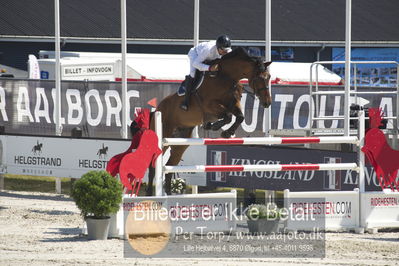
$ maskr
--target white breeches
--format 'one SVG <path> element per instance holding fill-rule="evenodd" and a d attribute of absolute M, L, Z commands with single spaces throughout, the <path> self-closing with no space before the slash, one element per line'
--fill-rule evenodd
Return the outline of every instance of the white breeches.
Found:
<path fill-rule="evenodd" d="M 197 56 L 197 54 L 195 50 L 196 49 L 190 49 L 189 53 L 188 54 L 189 59 L 190 63 L 190 68 L 189 72 L 191 77 L 194 78 L 196 70 L 196 69 L 193 65 L 193 63 Z"/>

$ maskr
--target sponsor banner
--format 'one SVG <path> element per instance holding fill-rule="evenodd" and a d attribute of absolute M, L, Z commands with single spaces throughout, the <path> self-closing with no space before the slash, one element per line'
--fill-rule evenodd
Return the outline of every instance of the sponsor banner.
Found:
<path fill-rule="evenodd" d="M 82 128 L 84 137 L 97 138 L 120 138 L 122 103 L 120 82 L 106 82 L 62 81 L 61 92 L 61 122 L 63 126 L 63 136 L 70 136 L 73 128 L 78 127 Z M 5 126 L 7 134 L 55 135 L 54 109 L 55 96 L 54 81 L 48 80 L 34 80 L 0 79 L 0 124 Z M 304 129 L 308 127 L 309 103 L 310 99 L 308 86 L 273 85 L 272 92 L 273 99 L 271 117 L 271 129 Z M 128 102 L 129 118 L 132 119 L 136 108 L 154 108 L 163 98 L 177 91 L 179 83 L 128 82 Z M 236 132 L 236 137 L 259 136 L 264 136 L 266 120 L 264 108 L 259 105 L 259 100 L 248 93 L 243 93 L 241 101 L 245 119 Z M 319 99 L 318 110 L 311 110 L 320 116 L 327 115 L 343 115 L 344 95 L 322 95 Z M 387 116 L 392 116 L 396 106 L 395 96 L 391 94 L 382 94 L 374 95 L 358 94 L 357 99 L 367 103 L 367 107 L 381 107 Z M 322 128 L 335 128 L 343 126 L 343 121 L 333 120 L 331 121 L 314 121 L 313 127 Z M 220 131 L 213 132 L 200 129 L 199 133 L 201 137 L 220 137 Z M 324 86 L 319 89 L 328 90 L 334 90 L 338 88 Z M 358 91 L 376 90 L 374 88 L 359 88 Z M 222 128 L 226 129 L 235 121 L 234 117 L 230 124 Z M 393 124 L 388 121 L 388 127 L 392 128 Z M 378 88 L 378 90 L 390 90 L 386 88 Z M 252 91 L 246 84 L 246 90 Z"/>
<path fill-rule="evenodd" d="M 287 219 L 286 224 L 287 229 L 294 230 L 310 230 L 316 227 L 317 228 L 328 230 L 344 228 L 357 228 L 359 221 L 358 213 L 359 207 L 359 195 L 358 191 L 332 192 L 324 192 L 320 193 L 314 192 L 290 192 L 286 190 L 284 195 L 284 206 L 294 218 L 292 219 Z"/>
<path fill-rule="evenodd" d="M 358 186 L 358 174 L 354 171 L 349 170 L 325 171 L 316 171 L 305 170 L 301 171 L 243 172 L 207 173 L 207 185 L 217 187 L 235 187 L 251 189 L 281 190 L 288 189 L 292 191 L 327 191 L 352 190 Z M 255 147 L 243 146 L 207 146 L 207 165 L 247 165 L 270 164 L 339 163 L 350 163 L 357 162 L 357 154 L 352 152 L 346 152 L 323 150 L 314 150 L 276 146 L 259 146 Z M 377 177 L 373 169 L 369 166 L 365 168 L 366 190 L 370 191 L 381 190 Z"/>
<path fill-rule="evenodd" d="M 124 222 L 125 235 L 129 233 L 126 227 L 130 225 L 126 223 L 131 222 L 128 216 L 134 215 L 135 221 L 140 221 L 148 214 L 145 212 L 161 211 L 166 210 L 171 227 L 169 233 L 173 235 L 179 235 L 190 231 L 199 234 L 215 231 L 230 232 L 235 230 L 236 225 L 238 218 L 236 207 L 236 191 L 226 193 L 206 193 L 196 194 L 174 195 L 158 197 L 133 197 L 125 196 L 123 202 L 123 208 L 125 223 Z M 149 216 L 155 223 L 158 219 L 163 217 Z M 151 215 L 157 215 L 155 212 Z"/>
<path fill-rule="evenodd" d="M 130 145 L 130 140 L 85 139 L 77 139 L 58 137 L 11 136 L 3 135 L 0 138 L 0 173 L 5 173 L 38 176 L 49 176 L 79 178 L 85 173 L 91 170 L 105 170 L 108 161 L 115 155 L 126 151 Z M 192 146 L 187 150 L 182 159 L 185 164 L 192 165 L 198 163 L 205 164 L 206 158 L 206 146 Z M 206 186 L 206 173 L 184 173 L 179 176 L 185 180 L 187 184 Z M 148 170 L 142 181 L 148 182 Z M 167 153 L 164 158 L 164 163 L 168 160 Z"/>
<path fill-rule="evenodd" d="M 369 228 L 378 227 L 376 228 L 387 227 L 399 227 L 399 192 L 391 192 L 389 189 L 382 192 L 371 192 L 361 193 L 361 215 L 362 227 Z"/>
<path fill-rule="evenodd" d="M 105 140 L 83 139 L 57 138 L 31 137 L 20 136 L 1 136 L 2 142 L 6 144 L 7 150 L 4 163 L 7 173 L 23 175 L 64 177 L 79 178 L 88 171 L 93 170 L 105 170 L 108 160 L 113 156 L 126 150 L 130 145 L 130 141 L 119 141 Z"/>
<path fill-rule="evenodd" d="M 63 127 L 62 136 L 71 136 L 71 130 L 79 126 L 82 130 L 83 137 L 96 138 L 121 138 L 122 114 L 122 104 L 120 83 L 112 82 L 67 82 L 63 81 L 61 91 L 61 123 Z M 0 123 L 4 126 L 7 134 L 51 135 L 55 135 L 55 110 L 54 106 L 55 98 L 54 82 L 42 80 L 34 81 L 18 80 L 10 81 L 0 80 Z M 173 88 L 177 87 L 177 84 L 145 84 L 129 83 L 127 107 L 130 112 L 128 124 L 133 119 L 136 108 L 153 108 L 158 98 L 162 99 L 171 93 Z"/>

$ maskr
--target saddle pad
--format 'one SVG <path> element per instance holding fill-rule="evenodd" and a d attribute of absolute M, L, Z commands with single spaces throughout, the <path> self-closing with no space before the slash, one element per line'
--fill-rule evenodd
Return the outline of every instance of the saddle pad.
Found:
<path fill-rule="evenodd" d="M 182 84 L 183 85 L 179 86 L 177 93 L 178 96 L 184 96 L 186 91 L 186 87 Z"/>
<path fill-rule="evenodd" d="M 194 90 L 197 90 L 201 85 L 204 79 L 205 74 L 200 74 L 200 76 L 198 80 L 196 79 L 194 82 Z M 182 83 L 179 87 L 177 93 L 178 96 L 184 96 L 186 91 L 186 87 Z M 204 73 L 203 71 L 202 73 Z"/>

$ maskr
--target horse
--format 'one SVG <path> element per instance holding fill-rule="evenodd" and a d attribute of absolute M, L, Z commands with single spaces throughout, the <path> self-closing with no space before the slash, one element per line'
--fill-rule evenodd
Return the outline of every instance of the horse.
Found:
<path fill-rule="evenodd" d="M 37 145 L 34 145 L 32 149 L 32 151 L 34 154 L 35 155 L 39 154 L 39 156 L 42 152 L 43 143 L 39 143 L 39 141 L 37 141 Z"/>
<path fill-rule="evenodd" d="M 101 146 L 103 147 L 98 150 L 97 154 L 99 157 L 100 160 L 103 156 L 104 159 L 107 155 L 108 150 L 108 146 L 105 147 L 104 144 Z"/>
<path fill-rule="evenodd" d="M 168 138 L 173 137 L 190 138 L 194 127 L 202 124 L 205 130 L 219 130 L 225 125 L 231 123 L 233 114 L 236 118 L 235 122 L 226 130 L 221 133 L 221 137 L 226 138 L 233 136 L 236 130 L 244 119 L 240 102 L 244 88 L 239 81 L 246 78 L 250 87 L 264 108 L 268 108 L 272 104 L 272 100 L 269 90 L 269 86 L 270 74 L 267 68 L 272 62 L 264 62 L 258 57 L 250 56 L 243 47 L 238 47 L 231 52 L 211 62 L 211 65 L 217 64 L 219 70 L 215 73 L 207 72 L 204 75 L 203 80 L 196 91 L 192 93 L 190 100 L 190 105 L 187 111 L 180 109 L 180 105 L 185 97 L 179 96 L 175 93 L 164 98 L 159 104 L 155 110 L 162 112 L 162 123 L 163 137 Z M 171 146 L 170 157 L 166 165 L 178 165 L 184 153 L 188 146 Z M 147 191 L 147 195 L 152 195 L 152 187 L 155 171 L 150 165 L 149 170 L 149 181 Z M 172 174 L 165 175 L 165 192 L 170 195 L 170 187 Z M 155 125 L 154 120 L 152 116 L 150 129 L 154 129 Z M 165 152 L 166 148 L 162 150 Z"/>

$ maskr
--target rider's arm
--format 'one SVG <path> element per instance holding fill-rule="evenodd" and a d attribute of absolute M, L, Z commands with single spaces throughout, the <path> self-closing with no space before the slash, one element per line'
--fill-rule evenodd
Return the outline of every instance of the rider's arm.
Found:
<path fill-rule="evenodd" d="M 199 54 L 193 62 L 194 63 L 192 63 L 195 68 L 201 71 L 208 71 L 210 67 L 209 65 L 203 63 L 206 59 L 208 57 Z"/>
<path fill-rule="evenodd" d="M 193 67 L 201 71 L 208 71 L 210 67 L 209 65 L 203 63 L 203 62 L 212 57 L 212 48 L 216 45 L 212 42 L 207 42 L 209 43 L 203 43 L 196 47 L 197 56 L 193 61 Z"/>

